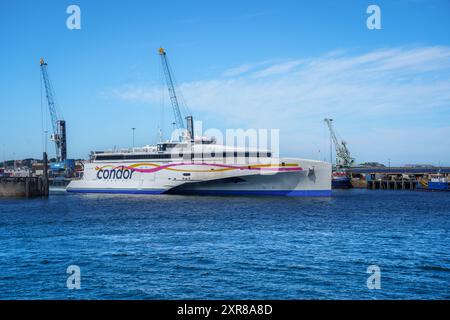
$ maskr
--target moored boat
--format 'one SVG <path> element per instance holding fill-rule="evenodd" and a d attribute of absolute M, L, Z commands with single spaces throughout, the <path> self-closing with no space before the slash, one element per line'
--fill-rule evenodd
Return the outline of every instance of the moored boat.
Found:
<path fill-rule="evenodd" d="M 335 189 L 347 189 L 352 188 L 351 178 L 344 172 L 340 171 L 334 171 L 332 175 L 332 188 Z"/>
<path fill-rule="evenodd" d="M 151 146 L 117 151 L 101 152 L 93 152 L 89 161 L 84 164 L 84 171 L 81 179 L 72 180 L 67 188 L 67 192 L 96 193 L 181 194 L 228 195 L 275 195 L 298 196 L 331 196 L 331 165 L 325 162 L 294 158 L 275 158 L 270 151 L 234 148 L 216 144 L 211 140 L 206 143 L 203 139 L 199 140 L 178 142 L 170 141 Z"/>
<path fill-rule="evenodd" d="M 174 193 L 180 194 L 233 195 L 276 195 L 299 196 L 331 196 L 331 164 L 319 161 L 294 158 L 281 158 L 270 150 L 259 148 L 228 146 L 216 143 L 215 138 L 195 137 L 193 117 L 188 114 L 185 125 L 178 103 L 175 87 L 167 59 L 165 50 L 161 47 L 159 51 L 166 79 L 175 120 L 176 129 L 171 140 L 138 148 L 92 152 L 89 161 L 84 164 L 84 170 L 81 178 L 72 180 L 66 188 L 68 192 L 95 193 L 129 193 L 152 194 Z"/>
<path fill-rule="evenodd" d="M 440 174 L 433 174 L 428 176 L 430 177 L 419 180 L 419 184 L 417 185 L 417 189 L 421 190 L 434 191 L 450 191 L 450 181 L 449 177 L 445 176 L 444 175 L 439 173 Z"/>

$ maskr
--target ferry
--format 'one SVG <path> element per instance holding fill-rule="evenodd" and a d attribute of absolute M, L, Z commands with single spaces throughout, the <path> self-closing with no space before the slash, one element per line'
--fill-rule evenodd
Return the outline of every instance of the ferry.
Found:
<path fill-rule="evenodd" d="M 168 141 L 142 147 L 118 150 L 91 152 L 90 159 L 84 165 L 84 169 L 81 177 L 70 182 L 66 189 L 67 192 L 91 193 L 177 194 L 214 195 L 273 195 L 296 196 L 331 196 L 331 164 L 319 161 L 294 158 L 280 158 L 269 150 L 255 148 L 219 145 L 214 137 L 195 137 L 193 117 L 189 115 L 185 117 L 186 126 L 181 115 L 173 79 L 164 48 L 160 48 L 159 51 L 175 118 L 176 129 L 181 131 L 176 137 Z"/>
<path fill-rule="evenodd" d="M 234 195 L 304 196 L 320 196 L 327 197 L 331 195 L 331 164 L 319 161 L 294 158 L 275 158 L 270 151 L 254 149 L 233 147 L 217 144 L 214 138 L 198 137 L 191 140 L 179 141 L 168 141 L 142 147 L 119 150 L 91 152 L 90 160 L 85 163 L 81 178 L 72 180 L 66 188 L 67 192 L 90 193 L 150 194 Z"/>

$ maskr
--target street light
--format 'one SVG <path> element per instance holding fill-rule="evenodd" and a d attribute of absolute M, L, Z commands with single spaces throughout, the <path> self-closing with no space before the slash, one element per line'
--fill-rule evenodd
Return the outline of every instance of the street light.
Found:
<path fill-rule="evenodd" d="M 333 153 L 332 148 L 333 144 L 332 137 L 332 133 L 330 129 L 330 162 L 332 166 L 333 164 Z M 334 120 L 330 118 L 331 119 L 324 119 L 327 120 L 331 123 Z"/>
<path fill-rule="evenodd" d="M 135 144 L 135 129 L 137 128 L 134 127 L 132 128 L 130 129 L 132 129 L 133 137 L 133 144 L 132 145 L 134 150 Z"/>
<path fill-rule="evenodd" d="M 44 131 L 44 152 L 47 153 L 47 137 L 48 131 Z"/>

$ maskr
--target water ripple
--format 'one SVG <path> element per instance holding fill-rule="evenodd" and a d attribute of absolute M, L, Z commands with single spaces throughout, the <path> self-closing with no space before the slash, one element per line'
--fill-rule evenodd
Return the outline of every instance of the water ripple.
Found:
<path fill-rule="evenodd" d="M 146 196 L 78 195 L 72 194 L 52 196 L 47 200 L 0 199 L 0 262 L 2 269 L 0 276 L 0 299 L 194 299 L 406 299 L 448 299 L 450 295 L 448 276 L 450 269 L 448 249 L 450 244 L 450 198 L 448 193 L 428 193 L 351 190 L 334 192 L 332 199 L 293 198 Z M 381 268 L 382 290 L 367 290 L 367 267 L 374 264 Z M 81 290 L 66 289 L 67 267 L 73 264 L 81 267 Z"/>

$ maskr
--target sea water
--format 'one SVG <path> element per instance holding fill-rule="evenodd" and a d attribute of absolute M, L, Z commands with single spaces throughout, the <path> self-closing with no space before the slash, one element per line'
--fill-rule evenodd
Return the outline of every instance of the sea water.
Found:
<path fill-rule="evenodd" d="M 135 195 L 55 194 L 46 199 L 0 199 L 0 299 L 450 299 L 450 193 L 436 192 L 361 190 L 333 191 L 333 197 L 317 198 L 263 197 L 203 197 L 164 195 Z M 72 276 L 70 266 L 79 267 L 79 289 L 69 289 L 68 278 Z M 374 275 L 368 266 L 378 266 L 378 289 L 367 284 Z"/>

